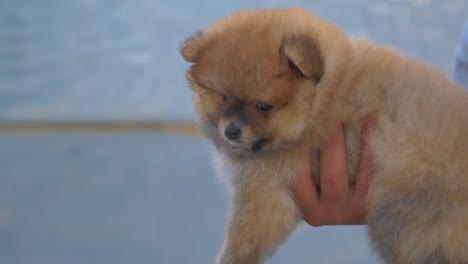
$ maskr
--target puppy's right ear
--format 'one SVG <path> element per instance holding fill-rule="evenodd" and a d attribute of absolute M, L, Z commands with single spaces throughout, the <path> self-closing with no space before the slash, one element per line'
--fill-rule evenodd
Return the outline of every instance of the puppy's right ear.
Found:
<path fill-rule="evenodd" d="M 197 34 L 185 40 L 181 47 L 180 52 L 185 60 L 188 62 L 196 62 L 199 55 L 206 45 L 206 41 L 203 35 L 203 33 L 199 32 Z"/>

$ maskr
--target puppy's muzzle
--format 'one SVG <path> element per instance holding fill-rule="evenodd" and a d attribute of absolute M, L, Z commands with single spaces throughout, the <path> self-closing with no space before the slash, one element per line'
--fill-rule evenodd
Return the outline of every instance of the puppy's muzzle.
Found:
<path fill-rule="evenodd" d="M 231 123 L 231 124 L 228 125 L 225 130 L 224 133 L 227 138 L 232 141 L 235 141 L 241 138 L 242 134 L 242 131 L 239 125 Z"/>

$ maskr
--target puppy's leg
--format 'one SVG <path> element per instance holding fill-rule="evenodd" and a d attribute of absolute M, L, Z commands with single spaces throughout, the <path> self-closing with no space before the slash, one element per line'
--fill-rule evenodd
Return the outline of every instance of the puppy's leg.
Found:
<path fill-rule="evenodd" d="M 265 259 L 272 255 L 280 244 L 292 233 L 300 219 L 300 216 L 286 186 L 279 187 L 269 186 L 267 184 L 261 185 L 256 182 L 250 186 L 243 186 L 234 190 L 232 202 L 231 214 L 226 229 L 226 235 L 223 247 L 217 261 L 220 264 L 254 264 L 263 263 Z"/>
<path fill-rule="evenodd" d="M 427 264 L 446 263 L 468 263 L 468 227 L 466 213 L 462 212 L 457 205 L 446 200 L 443 192 L 419 190 L 409 193 L 400 193 L 380 188 L 379 193 L 373 197 L 369 211 L 368 228 L 372 243 L 386 263 L 400 263 L 404 264 L 421 263 Z"/>

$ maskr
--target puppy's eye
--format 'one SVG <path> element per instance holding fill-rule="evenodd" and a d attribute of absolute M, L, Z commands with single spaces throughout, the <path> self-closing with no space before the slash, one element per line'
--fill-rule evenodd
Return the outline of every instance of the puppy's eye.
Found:
<path fill-rule="evenodd" d="M 259 110 L 261 112 L 267 112 L 271 110 L 272 108 L 272 106 L 264 103 L 257 103 L 256 107 L 258 111 Z"/>
<path fill-rule="evenodd" d="M 228 98 L 226 95 L 222 95 L 222 98 L 223 102 L 226 102 Z"/>

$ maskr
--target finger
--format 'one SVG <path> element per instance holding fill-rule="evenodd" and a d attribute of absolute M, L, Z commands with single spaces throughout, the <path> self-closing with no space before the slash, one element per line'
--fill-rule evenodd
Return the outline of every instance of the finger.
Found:
<path fill-rule="evenodd" d="M 355 190 L 355 194 L 356 198 L 362 201 L 364 200 L 368 190 L 373 177 L 372 168 L 371 170 L 372 162 L 372 158 L 370 152 L 368 148 L 368 137 L 369 133 L 375 129 L 375 121 L 371 118 L 367 118 L 363 126 L 361 133 L 361 147 L 360 145 L 361 153 L 361 157 L 359 163 L 358 171 L 356 181 Z"/>
<path fill-rule="evenodd" d="M 318 207 L 318 196 L 315 184 L 312 179 L 311 174 L 311 163 L 310 158 L 311 157 L 307 156 L 307 160 L 304 161 L 304 166 L 299 172 L 294 182 L 293 183 L 292 187 L 297 204 L 302 212 L 303 214 L 303 218 L 305 219 L 309 217 L 313 214 L 314 209 Z"/>
<path fill-rule="evenodd" d="M 321 151 L 320 156 L 320 172 L 321 198 L 327 201 L 335 201 L 347 198 L 349 190 L 349 181 L 347 171 L 347 160 L 344 131 L 341 126 L 330 139 Z"/>

